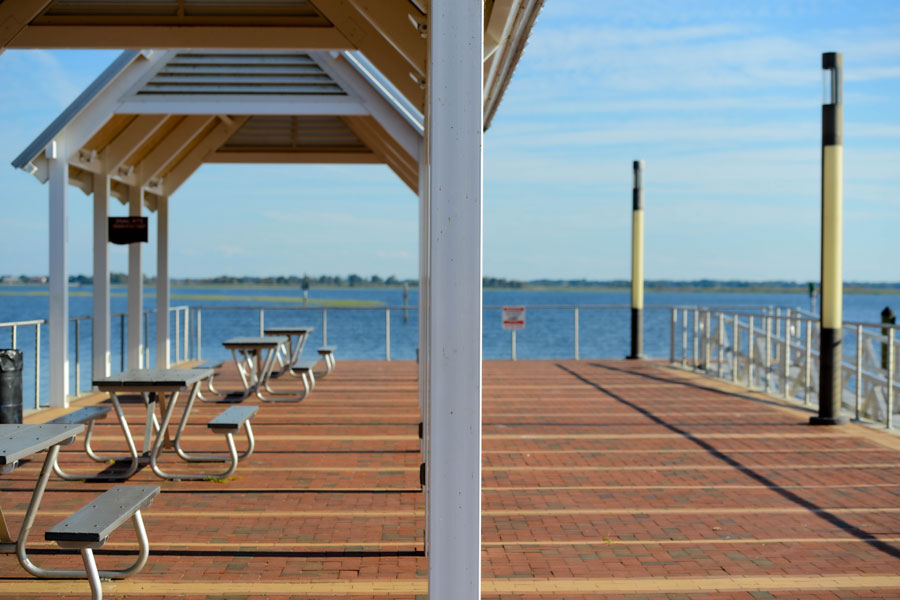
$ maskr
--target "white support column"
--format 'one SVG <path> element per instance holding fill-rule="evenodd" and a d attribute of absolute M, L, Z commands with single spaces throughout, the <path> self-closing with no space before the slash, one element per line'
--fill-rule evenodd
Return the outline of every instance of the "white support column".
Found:
<path fill-rule="evenodd" d="M 48 160 L 49 182 L 49 363 L 48 367 L 49 381 L 49 403 L 51 407 L 68 407 L 69 368 L 68 359 L 68 331 L 69 323 L 68 300 L 68 262 L 67 252 L 68 218 L 67 190 L 68 180 L 68 167 L 63 140 L 58 140 L 51 143 L 46 152 Z"/>
<path fill-rule="evenodd" d="M 428 462 L 429 590 L 431 600 L 475 600 L 480 598 L 481 524 L 482 262 L 482 212 L 483 0 L 432 0 L 430 13 L 426 142 L 428 161 L 427 183 L 430 206 L 429 249 L 430 275 L 427 299 L 430 325 L 428 330 L 429 414 L 433 425 L 428 434 Z"/>
<path fill-rule="evenodd" d="M 109 178 L 105 175 L 93 174 L 93 232 L 94 236 L 93 255 L 93 294 L 92 373 L 94 380 L 110 375 L 111 359 L 110 350 L 111 345 L 110 326 L 111 319 L 110 302 L 110 284 L 108 234 Z"/>
<path fill-rule="evenodd" d="M 127 359 L 127 365 L 129 369 L 142 369 L 143 357 L 142 331 L 143 325 L 143 285 L 141 267 L 141 243 L 136 242 L 129 244 L 128 294 Z M 130 216 L 141 216 L 142 206 L 142 189 L 131 185 L 128 190 Z"/>
<path fill-rule="evenodd" d="M 418 292 L 418 382 L 420 417 L 422 424 L 422 438 L 420 445 L 423 463 L 428 464 L 428 441 L 430 420 L 428 410 L 429 389 L 428 380 L 429 365 L 428 306 L 428 282 L 429 278 L 428 247 L 430 221 L 427 180 L 427 162 L 424 140 L 420 140 L 418 151 L 418 189 L 419 203 L 418 207 L 419 227 L 419 254 L 418 275 L 419 279 Z M 428 556 L 429 549 L 428 520 L 425 522 L 425 551 Z M 426 484 L 424 491 L 427 505 L 429 492 Z"/>
<path fill-rule="evenodd" d="M 157 205 L 157 266 L 156 289 L 156 368 L 161 369 L 169 368 L 170 344 L 169 334 L 170 330 L 169 308 L 170 302 L 169 255 L 169 198 L 164 196 L 159 198 Z"/>

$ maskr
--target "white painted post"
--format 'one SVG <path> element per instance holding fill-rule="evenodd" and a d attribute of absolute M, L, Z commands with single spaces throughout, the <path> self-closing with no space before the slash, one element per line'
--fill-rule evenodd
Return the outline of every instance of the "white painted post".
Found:
<path fill-rule="evenodd" d="M 92 375 L 94 379 L 104 378 L 110 374 L 111 364 L 111 329 L 108 232 L 109 179 L 106 175 L 93 174 L 93 232 L 94 236 L 93 249 L 93 308 L 92 331 Z"/>
<path fill-rule="evenodd" d="M 68 386 L 69 378 L 68 345 L 69 310 L 67 241 L 68 231 L 68 205 L 67 201 L 68 167 L 63 140 L 52 142 L 46 151 L 49 173 L 49 368 L 49 406 L 54 407 L 68 407 Z"/>
<path fill-rule="evenodd" d="M 142 247 L 140 241 L 128 245 L 129 266 L 128 277 L 128 316 L 127 339 L 127 363 L 129 369 L 142 369 L 143 357 L 142 329 L 143 303 L 142 257 Z M 142 208 L 142 189 L 135 186 L 128 187 L 129 211 L 129 216 L 141 216 Z"/>
<path fill-rule="evenodd" d="M 480 598 L 481 528 L 482 263 L 483 15 L 483 0 L 431 0 L 428 61 L 429 85 L 426 109 L 429 119 L 426 134 L 429 162 L 428 186 L 431 211 L 429 238 L 431 277 L 429 288 L 429 403 L 436 427 L 430 429 L 427 474 L 429 493 L 427 512 L 430 541 L 429 574 L 429 596 L 431 600 L 475 600 Z"/>
<path fill-rule="evenodd" d="M 424 468 L 428 461 L 428 447 L 430 414 L 428 410 L 429 386 L 429 315 L 428 293 L 429 285 L 429 244 L 430 210 L 427 179 L 427 150 L 424 140 L 420 140 L 418 147 L 418 163 L 419 253 L 419 281 L 417 294 L 418 318 L 418 386 L 420 417 L 422 425 L 422 438 L 419 443 L 423 461 L 420 468 Z M 430 555 L 430 541 L 428 520 L 426 518 L 424 539 L 425 555 Z M 430 506 L 429 491 L 426 480 L 423 485 L 426 506 Z"/>
<path fill-rule="evenodd" d="M 156 302 L 157 311 L 156 326 L 156 369 L 167 369 L 170 365 L 170 310 L 169 247 L 169 206 L 168 197 L 162 195 L 157 202 L 157 257 Z M 187 323 L 184 330 L 187 331 Z"/>
<path fill-rule="evenodd" d="M 516 352 L 516 330 L 512 328 L 511 333 L 511 361 L 517 361 Z"/>

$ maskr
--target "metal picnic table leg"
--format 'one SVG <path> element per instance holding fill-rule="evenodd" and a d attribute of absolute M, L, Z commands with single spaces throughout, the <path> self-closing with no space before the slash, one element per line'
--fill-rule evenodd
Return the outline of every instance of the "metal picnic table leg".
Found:
<path fill-rule="evenodd" d="M 92 422 L 88 425 L 85 435 L 84 445 L 86 454 L 93 460 L 97 462 L 119 461 L 130 459 L 131 463 L 125 473 L 118 475 L 101 476 L 75 475 L 68 474 L 60 468 L 57 463 L 54 463 L 54 470 L 59 477 L 68 480 L 94 480 L 127 479 L 136 472 L 139 466 L 139 456 L 127 422 L 115 392 L 110 392 L 110 398 L 128 447 L 129 455 L 111 456 L 100 455 L 94 451 L 91 445 L 94 423 Z"/>
<path fill-rule="evenodd" d="M 174 438 L 174 448 L 179 457 L 188 462 L 227 462 L 231 457 L 220 455 L 196 455 L 190 454 L 183 450 L 181 446 L 181 437 L 187 424 L 195 399 L 199 394 L 199 381 L 192 390 Z M 246 433 L 248 440 L 248 449 L 244 452 L 238 455 L 238 459 L 243 459 L 249 457 L 253 452 L 255 448 L 255 441 L 251 428 L 246 427 Z"/>
<path fill-rule="evenodd" d="M 300 401 L 308 394 L 309 390 L 304 380 L 306 390 L 301 397 L 293 397 L 289 399 L 279 400 L 272 398 L 267 398 L 261 394 L 262 389 L 274 396 L 295 396 L 295 392 L 280 392 L 272 390 L 269 386 L 269 379 L 274 366 L 275 349 L 268 349 L 260 377 L 260 381 L 257 386 L 256 390 L 256 394 L 259 399 L 265 401 Z M 257 352 L 261 353 L 262 349 Z"/>
<path fill-rule="evenodd" d="M 36 486 L 21 526 L 19 536 L 15 546 L 16 555 L 23 568 L 33 576 L 43 578 L 86 579 L 90 575 L 84 570 L 69 570 L 45 569 L 34 564 L 27 554 L 26 544 L 51 473 L 53 469 L 53 465 L 57 460 L 61 444 L 57 444 L 48 449 Z M 128 568 L 120 570 L 100 570 L 96 572 L 100 578 L 123 578 L 135 573 L 145 565 L 149 555 L 149 544 L 139 511 L 132 518 L 139 544 L 139 554 L 137 560 Z M 64 443 L 72 443 L 74 437 Z"/>

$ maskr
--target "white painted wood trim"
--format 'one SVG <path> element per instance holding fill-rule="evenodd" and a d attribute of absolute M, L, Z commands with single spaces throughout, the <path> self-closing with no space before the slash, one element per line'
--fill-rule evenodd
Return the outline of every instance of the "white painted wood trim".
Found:
<path fill-rule="evenodd" d="M 431 600 L 475 600 L 480 598 L 481 528 L 482 263 L 482 220 L 483 0 L 432 0 L 429 31 L 429 91 L 426 109 L 428 120 L 426 135 L 429 162 L 428 185 L 431 212 L 429 235 L 430 282 L 428 287 L 429 321 L 429 401 L 430 421 L 428 462 L 429 594 Z"/>
<path fill-rule="evenodd" d="M 142 341 L 143 317 L 143 306 L 142 255 L 142 243 L 131 243 L 128 249 L 129 266 L 128 275 L 128 290 L 127 294 L 128 308 L 127 333 L 127 365 L 129 369 L 139 369 L 143 367 L 143 345 Z M 129 201 L 129 216 L 141 216 L 142 210 L 142 189 L 135 187 L 128 187 Z"/>
<path fill-rule="evenodd" d="M 155 368 L 162 369 L 169 368 L 170 347 L 171 343 L 169 338 L 170 326 L 170 315 L 169 311 L 170 301 L 169 246 L 169 199 L 165 196 L 160 196 L 157 202 L 157 267 L 156 290 L 156 363 Z"/>
<path fill-rule="evenodd" d="M 111 357 L 111 338 L 110 281 L 108 235 L 108 212 L 110 192 L 108 176 L 93 174 L 93 311 L 92 334 L 92 373 L 94 380 L 110 375 Z"/>
<path fill-rule="evenodd" d="M 51 407 L 68 407 L 69 372 L 68 351 L 68 343 L 69 311 L 67 238 L 68 234 L 68 204 L 67 200 L 68 168 L 65 156 L 65 145 L 63 140 L 57 139 L 47 151 L 49 178 L 49 360 L 48 368 L 49 380 L 49 403 Z"/>
<path fill-rule="evenodd" d="M 318 116 L 329 115 L 368 115 L 368 111 L 360 102 L 353 98 L 336 95 L 321 95 L 305 97 L 287 95 L 263 99 L 255 96 L 227 95 L 215 95 L 215 102 L 212 106 L 208 98 L 187 99 L 182 95 L 157 95 L 142 97 L 123 101 L 116 112 L 126 114 L 169 114 L 192 115 L 227 114 L 242 115 L 246 114 L 259 115 L 299 116 L 308 115 Z"/>

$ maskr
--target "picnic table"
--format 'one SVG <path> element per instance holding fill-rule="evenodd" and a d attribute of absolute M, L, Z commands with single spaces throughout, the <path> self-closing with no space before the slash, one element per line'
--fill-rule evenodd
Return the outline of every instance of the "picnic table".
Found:
<path fill-rule="evenodd" d="M 269 401 L 273 399 L 263 395 L 263 390 L 273 396 L 293 396 L 294 392 L 280 392 L 270 389 L 269 382 L 279 350 L 287 342 L 288 338 L 284 336 L 246 336 L 232 338 L 223 342 L 223 346 L 232 352 L 232 356 L 244 388 L 242 392 L 232 392 L 231 394 L 240 394 L 242 399 L 255 393 L 260 400 Z"/>
<path fill-rule="evenodd" d="M 286 343 L 281 346 L 277 352 L 276 358 L 283 370 L 296 377 L 303 378 L 304 374 L 302 371 L 295 371 L 294 366 L 298 364 L 301 357 L 304 346 L 310 334 L 314 329 L 313 327 L 301 326 L 275 326 L 273 327 L 265 327 L 263 331 L 264 335 L 269 336 L 281 336 L 286 338 Z M 282 351 L 284 351 L 285 356 L 282 360 Z"/>
<path fill-rule="evenodd" d="M 84 430 L 84 424 L 58 424 L 26 425 L 0 424 L 0 474 L 10 474 L 17 466 L 19 461 L 47 449 L 45 458 L 17 537 L 13 539 L 8 529 L 6 520 L 0 507 L 0 553 L 15 553 L 20 564 L 31 575 L 42 578 L 89 579 L 93 598 L 100 598 L 102 594 L 100 578 L 124 578 L 137 572 L 145 565 L 149 554 L 149 544 L 140 511 L 147 506 L 159 492 L 158 486 L 115 486 L 77 512 L 45 533 L 45 538 L 56 542 L 61 548 L 73 548 L 81 551 L 84 569 L 48 569 L 38 566 L 28 555 L 26 545 L 48 482 L 61 447 L 73 442 L 77 434 Z M 132 565 L 124 569 L 98 570 L 93 554 L 93 549 L 102 547 L 111 533 L 129 518 L 133 520 L 139 543 L 138 557 Z"/>
<path fill-rule="evenodd" d="M 239 459 L 246 458 L 252 453 L 255 443 L 249 421 L 256 411 L 231 411 L 226 419 L 228 427 L 222 428 L 222 414 L 207 425 L 212 431 L 225 433 L 229 452 L 228 456 L 218 455 L 191 455 L 182 448 L 182 437 L 202 381 L 214 374 L 212 369 L 195 368 L 191 369 L 131 369 L 109 377 L 94 380 L 93 384 L 100 391 L 108 392 L 120 418 L 124 422 L 118 397 L 122 393 L 134 393 L 143 396 L 147 408 L 143 446 L 143 456 L 147 458 L 154 473 L 163 479 L 203 479 L 227 477 L 235 470 Z M 172 447 L 181 459 L 188 462 L 232 462 L 231 467 L 224 473 L 189 473 L 175 474 L 164 471 L 158 464 L 164 445 Z M 181 393 L 189 389 L 188 397 L 174 436 L 168 440 L 168 429 Z M 245 425 L 248 441 L 248 450 L 238 455 L 231 435 Z M 156 421 L 155 407 L 158 403 L 162 421 Z M 155 430 L 155 438 L 151 442 Z"/>

